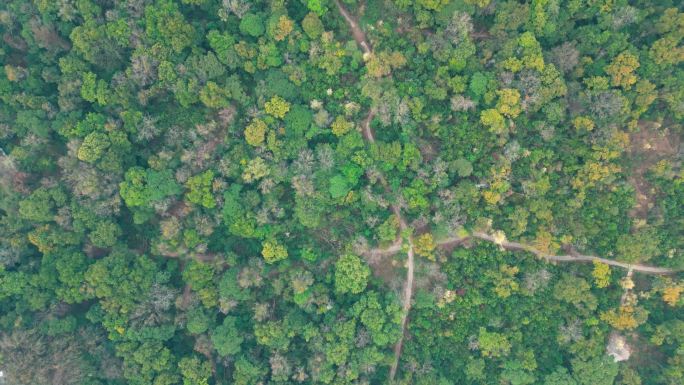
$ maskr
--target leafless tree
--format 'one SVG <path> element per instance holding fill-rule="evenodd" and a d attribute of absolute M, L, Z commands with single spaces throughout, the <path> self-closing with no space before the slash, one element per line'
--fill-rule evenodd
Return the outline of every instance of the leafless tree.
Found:
<path fill-rule="evenodd" d="M 150 140 L 160 135 L 162 130 L 156 124 L 157 119 L 150 116 L 143 116 L 142 124 L 138 127 L 138 131 L 136 136 L 136 140 L 140 142 L 145 142 Z"/>
<path fill-rule="evenodd" d="M 321 169 L 326 170 L 331 169 L 335 165 L 334 156 L 334 152 L 330 146 L 326 144 L 327 145 L 321 145 L 316 148 L 318 161 Z"/>
<path fill-rule="evenodd" d="M 311 174 L 314 168 L 315 162 L 315 157 L 313 151 L 307 148 L 300 151 L 296 160 L 292 164 L 295 173 L 309 175 Z"/>
<path fill-rule="evenodd" d="M 41 23 L 41 21 L 37 19 L 32 19 L 29 24 L 34 37 L 39 47 L 54 51 L 63 50 L 67 50 L 71 47 L 68 41 L 61 37 L 52 24 L 47 24 Z"/>
<path fill-rule="evenodd" d="M 565 344 L 578 341 L 583 339 L 582 327 L 582 323 L 580 319 L 575 319 L 568 322 L 564 325 L 560 325 L 559 328 L 558 339 L 560 343 Z"/>
<path fill-rule="evenodd" d="M 131 314 L 131 320 L 134 325 L 147 326 L 153 326 L 158 325 L 169 319 L 168 310 L 170 309 L 178 295 L 177 290 L 158 283 L 154 283 L 149 292 L 136 307 Z"/>
<path fill-rule="evenodd" d="M 612 23 L 615 30 L 619 29 L 627 25 L 632 24 L 638 21 L 639 17 L 639 10 L 629 5 L 627 5 L 617 9 L 613 14 L 613 18 Z"/>
<path fill-rule="evenodd" d="M 576 67 L 579 62 L 579 51 L 575 46 L 574 42 L 566 42 L 552 49 L 550 53 L 550 60 L 561 72 L 566 73 L 570 72 Z"/>
<path fill-rule="evenodd" d="M 534 272 L 524 274 L 524 286 L 530 293 L 534 293 L 540 289 L 546 288 L 549 282 L 553 275 L 546 269 L 541 269 Z"/>
<path fill-rule="evenodd" d="M 620 95 L 619 91 L 609 90 L 610 91 L 605 91 L 592 95 L 589 107 L 591 112 L 601 119 L 612 117 L 622 112 L 626 103 L 626 101 L 624 97 Z"/>
<path fill-rule="evenodd" d="M 458 45 L 465 40 L 468 39 L 473 30 L 473 26 L 472 21 L 470 15 L 464 12 L 459 12 L 457 11 L 453 13 L 452 17 L 447 26 L 445 30 L 446 35 L 454 45 Z"/>
<path fill-rule="evenodd" d="M 231 13 L 236 15 L 240 20 L 249 10 L 251 5 L 248 1 L 242 0 L 223 0 L 222 7 L 218 12 L 219 17 L 224 21 L 227 21 L 228 17 Z"/>
<path fill-rule="evenodd" d="M 253 314 L 254 320 L 258 322 L 262 322 L 267 319 L 270 315 L 271 312 L 270 307 L 268 303 L 256 303 L 253 308 Z"/>
<path fill-rule="evenodd" d="M 82 354 L 78 348 L 78 344 L 68 337 L 60 338 L 49 338 L 39 335 L 36 331 L 16 329 L 11 332 L 0 335 L 0 353 L 3 358 L 3 372 L 5 377 L 11 384 L 22 385 L 47 384 L 62 385 L 81 384 L 86 375 L 82 368 Z"/>
<path fill-rule="evenodd" d="M 271 368 L 271 373 L 273 377 L 286 379 L 290 377 L 292 369 L 290 364 L 285 356 L 281 355 L 279 352 L 275 352 L 269 359 L 269 363 Z"/>
<path fill-rule="evenodd" d="M 218 113 L 218 119 L 222 126 L 225 127 L 229 126 L 234 121 L 236 113 L 236 108 L 232 105 L 229 106 L 221 109 Z"/>
<path fill-rule="evenodd" d="M 461 95 L 455 95 L 450 100 L 450 104 L 451 110 L 457 112 L 462 111 L 466 111 L 475 108 L 476 103 L 469 99 Z"/>

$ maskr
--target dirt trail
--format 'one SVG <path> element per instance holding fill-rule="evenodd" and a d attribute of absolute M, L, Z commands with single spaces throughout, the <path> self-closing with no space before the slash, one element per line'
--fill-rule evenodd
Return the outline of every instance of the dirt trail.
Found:
<path fill-rule="evenodd" d="M 413 291 L 415 265 L 414 260 L 414 247 L 412 239 L 409 234 L 406 265 L 407 271 L 403 289 L 401 324 L 402 333 L 394 348 L 394 360 L 390 370 L 389 376 L 390 384 L 395 379 L 402 351 L 404 338 L 407 328 Z M 589 262 L 597 260 L 610 265 L 624 268 L 630 270 L 653 274 L 669 274 L 677 272 L 669 269 L 640 265 L 632 265 L 592 256 L 578 255 L 562 255 L 558 256 L 548 255 L 528 245 L 505 241 L 498 244 L 509 250 L 524 250 L 549 260 L 560 262 Z M 356 21 L 338 0 L 334 0 L 339 11 L 350 27 L 353 37 L 365 54 L 372 54 L 372 49 L 366 38 L 365 34 Z M 490 242 L 497 243 L 494 237 L 484 233 L 476 232 L 469 236 L 461 238 L 451 238 L 438 243 L 444 246 L 457 246 L 469 238 L 476 238 Z M 401 235 L 393 244 L 386 248 L 369 250 L 369 255 L 389 255 L 401 251 L 403 244 L 403 240 Z M 375 140 L 370 124 L 375 115 L 375 111 L 372 107 L 362 124 L 362 133 L 366 141 L 372 144 Z M 401 207 L 396 203 L 390 206 L 391 210 L 398 220 L 402 233 L 409 227 L 401 213 Z M 394 195 L 384 175 L 380 174 L 379 179 L 385 190 L 390 195 Z"/>
<path fill-rule="evenodd" d="M 392 382 L 396 374 L 402 350 L 405 331 L 408 323 L 408 316 L 410 312 L 413 291 L 414 275 L 414 247 L 412 238 L 409 234 L 407 241 L 408 245 L 406 265 L 407 271 L 403 289 L 401 325 L 402 331 L 401 336 L 394 348 L 394 361 L 390 370 L 390 382 Z M 365 34 L 356 21 L 338 0 L 334 0 L 339 11 L 350 27 L 354 39 L 366 55 L 372 54 L 372 49 L 366 38 Z M 362 124 L 362 130 L 363 136 L 368 143 L 375 143 L 375 138 L 371 128 L 370 124 L 376 113 L 374 108 L 371 108 Z M 392 212 L 398 220 L 400 229 L 402 233 L 409 227 L 401 212 L 401 208 L 396 202 L 390 206 Z M 392 254 L 401 250 L 403 243 L 402 236 L 399 236 L 391 246 L 384 250 L 380 251 L 375 255 L 385 255 Z M 393 192 L 383 174 L 380 174 L 379 180 L 388 195 L 393 195 Z"/>
<path fill-rule="evenodd" d="M 401 329 L 402 331 L 400 338 L 395 345 L 394 350 L 394 360 L 389 373 L 390 383 L 394 380 L 400 359 L 405 335 L 408 322 L 408 318 L 411 308 L 414 280 L 414 272 L 415 268 L 414 257 L 414 247 L 412 237 L 410 234 L 407 239 L 408 243 L 406 266 L 407 271 L 403 289 L 402 304 Z M 401 207 L 395 203 L 389 207 L 399 222 L 399 226 L 402 233 L 409 228 L 405 219 L 401 213 Z M 364 126 L 365 137 L 370 143 L 374 143 L 374 137 L 369 125 L 375 112 L 372 109 L 365 121 Z M 385 190 L 388 195 L 393 195 L 391 188 L 381 173 L 379 179 Z M 400 250 L 403 243 L 402 235 L 401 234 L 389 249 L 395 249 Z"/>
<path fill-rule="evenodd" d="M 564 262 L 589 262 L 598 261 L 609 265 L 623 268 L 629 270 L 650 274 L 672 274 L 678 272 L 678 270 L 650 266 L 638 264 L 631 264 L 589 255 L 584 255 L 577 253 L 572 253 L 569 255 L 549 255 L 535 248 L 530 245 L 506 241 L 501 243 L 501 246 L 510 250 L 524 250 L 551 261 Z M 496 243 L 494 237 L 485 233 L 475 232 L 472 235 L 473 237 L 491 242 Z"/>
<path fill-rule="evenodd" d="M 591 262 L 596 261 L 604 263 L 608 265 L 622 268 L 628 270 L 649 274 L 672 274 L 680 272 L 681 270 L 657 267 L 639 264 L 631 264 L 589 255 L 584 255 L 577 253 L 573 253 L 566 255 L 551 255 L 543 252 L 530 245 L 514 242 L 506 241 L 498 243 L 494 236 L 480 232 L 474 232 L 470 235 L 462 237 L 453 237 L 437 242 L 437 246 L 445 246 L 458 245 L 469 239 L 474 238 L 497 244 L 508 250 L 526 251 L 546 260 L 558 262 Z"/>
<path fill-rule="evenodd" d="M 351 29 L 353 38 L 361 48 L 365 54 L 371 54 L 372 50 L 370 45 L 367 41 L 365 34 L 356 21 L 351 15 L 338 0 L 334 0 L 337 7 L 340 13 L 346 21 Z"/>
<path fill-rule="evenodd" d="M 659 122 L 639 121 L 639 130 L 630 134 L 630 146 L 628 155 L 634 164 L 629 173 L 628 181 L 635 187 L 636 203 L 630 213 L 631 217 L 646 219 L 652 207 L 657 204 L 656 191 L 645 175 L 662 159 L 674 159 L 680 150 L 681 138 L 668 128 L 663 128 Z"/>
<path fill-rule="evenodd" d="M 390 383 L 394 380 L 400 359 L 403 346 L 403 342 L 408 322 L 408 316 L 410 312 L 414 278 L 414 245 L 410 236 L 408 240 L 409 244 L 409 248 L 407 254 L 407 259 L 406 263 L 407 271 L 403 294 L 403 301 L 401 323 L 401 327 L 402 333 L 394 348 L 394 360 L 389 372 Z"/>
<path fill-rule="evenodd" d="M 370 127 L 370 124 L 376 113 L 374 109 L 370 109 L 369 113 L 365 119 L 364 120 L 362 126 L 362 133 L 365 139 L 371 143 L 375 143 L 375 138 L 373 133 Z"/>

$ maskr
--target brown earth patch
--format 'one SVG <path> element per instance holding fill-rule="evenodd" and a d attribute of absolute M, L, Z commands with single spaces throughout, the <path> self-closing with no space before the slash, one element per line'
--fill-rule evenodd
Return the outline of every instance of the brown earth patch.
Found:
<path fill-rule="evenodd" d="M 396 258 L 399 254 L 394 255 L 386 255 L 379 257 L 366 258 L 374 276 L 379 279 L 390 288 L 395 288 L 397 285 L 397 280 L 403 277 L 403 272 L 399 271 L 398 269 L 402 263 L 396 260 Z"/>
<path fill-rule="evenodd" d="M 663 352 L 659 349 L 645 337 L 635 332 L 633 332 L 626 335 L 628 343 L 632 349 L 630 360 L 624 363 L 626 364 L 634 369 L 639 368 L 652 367 L 660 367 L 667 359 Z"/>
<path fill-rule="evenodd" d="M 629 153 L 632 163 L 631 175 L 629 177 L 629 182 L 635 187 L 636 203 L 630 214 L 631 217 L 645 219 L 653 206 L 655 197 L 655 191 L 653 187 L 646 178 L 647 171 L 661 160 L 674 156 L 678 153 L 680 145 L 680 138 L 668 128 L 662 128 L 659 123 L 653 122 L 641 121 L 639 124 L 639 131 L 630 135 L 630 146 Z"/>

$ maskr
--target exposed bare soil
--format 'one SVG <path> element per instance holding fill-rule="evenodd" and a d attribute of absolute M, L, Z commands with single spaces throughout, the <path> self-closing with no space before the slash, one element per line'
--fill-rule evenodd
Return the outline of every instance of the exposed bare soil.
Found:
<path fill-rule="evenodd" d="M 636 194 L 636 203 L 630 214 L 633 218 L 638 218 L 645 219 L 654 204 L 655 196 L 655 192 L 653 187 L 646 178 L 647 172 L 662 159 L 670 158 L 674 156 L 679 152 L 680 146 L 680 138 L 675 134 L 666 128 L 660 127 L 658 123 L 642 121 L 639 124 L 639 131 L 631 134 L 629 154 L 633 163 L 633 167 L 630 171 L 629 182 L 634 186 Z"/>

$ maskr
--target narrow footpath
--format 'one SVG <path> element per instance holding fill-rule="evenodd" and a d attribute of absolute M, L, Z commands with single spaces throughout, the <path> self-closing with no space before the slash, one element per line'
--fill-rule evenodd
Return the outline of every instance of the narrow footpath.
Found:
<path fill-rule="evenodd" d="M 630 272 L 639 272 L 649 274 L 673 274 L 681 271 L 666 268 L 662 268 L 638 264 L 630 264 L 598 257 L 573 253 L 569 255 L 550 255 L 529 245 L 516 242 L 502 241 L 497 239 L 492 235 L 481 232 L 474 232 L 466 237 L 453 237 L 437 242 L 438 246 L 460 246 L 469 239 L 478 239 L 497 244 L 503 248 L 509 250 L 526 251 L 546 260 L 556 262 L 589 262 L 598 261 L 609 265 L 626 269 Z M 406 266 L 406 276 L 402 292 L 402 298 L 401 335 L 394 348 L 394 360 L 390 368 L 389 377 L 390 384 L 394 381 L 400 360 L 412 302 L 415 264 L 414 257 L 414 247 L 411 235 L 407 239 L 408 244 Z M 354 18 L 338 0 L 334 0 L 339 12 L 350 27 L 354 39 L 365 55 L 372 55 L 372 49 L 367 40 L 365 33 Z M 388 248 L 368 250 L 368 255 L 391 255 L 402 250 L 404 242 L 403 235 L 408 228 L 407 223 L 401 212 L 401 208 L 396 202 L 389 207 L 398 220 L 400 229 L 402 234 Z M 375 143 L 375 138 L 370 125 L 376 113 L 375 109 L 371 108 L 361 126 L 363 136 L 366 141 L 371 144 Z M 394 194 L 383 174 L 379 174 L 379 180 L 386 192 L 391 198 Z"/>
<path fill-rule="evenodd" d="M 394 360 L 390 370 L 389 377 L 391 383 L 396 374 L 403 346 L 404 337 L 408 322 L 408 317 L 410 312 L 413 292 L 414 272 L 415 265 L 414 260 L 414 247 L 412 237 L 410 234 L 407 239 L 408 245 L 406 265 L 406 276 L 402 292 L 402 298 L 401 335 L 394 348 Z M 342 5 L 338 0 L 334 1 L 340 13 L 346 21 L 352 31 L 352 35 L 354 39 L 361 48 L 365 55 L 372 55 L 372 49 L 368 42 L 364 31 L 359 27 L 358 23 Z M 376 112 L 372 107 L 362 124 L 362 131 L 364 139 L 371 144 L 375 143 L 375 138 L 370 127 L 371 122 Z M 408 229 L 407 223 L 401 212 L 401 208 L 397 203 L 393 203 L 390 207 L 397 220 L 402 234 Z M 388 196 L 394 195 L 384 176 L 381 173 L 379 179 Z M 402 249 L 403 240 L 399 237 L 390 248 L 397 251 Z"/>

